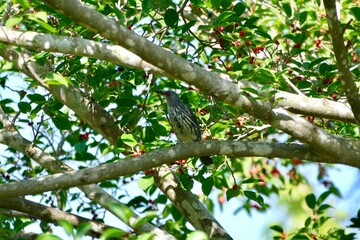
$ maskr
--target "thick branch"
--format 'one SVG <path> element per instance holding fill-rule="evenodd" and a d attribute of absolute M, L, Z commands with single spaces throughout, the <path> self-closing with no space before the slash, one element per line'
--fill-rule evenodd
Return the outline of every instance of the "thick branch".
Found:
<path fill-rule="evenodd" d="M 57 52 L 79 56 L 86 56 L 92 58 L 103 60 L 127 67 L 135 68 L 150 71 L 155 74 L 166 75 L 166 73 L 160 69 L 144 61 L 138 56 L 120 46 L 88 40 L 80 37 L 75 37 L 59 36 L 47 34 L 28 31 L 26 32 L 8 29 L 0 26 L 0 42 L 1 42 L 7 45 L 14 45 L 40 51 Z"/>
<path fill-rule="evenodd" d="M 179 144 L 175 146 L 158 150 L 136 157 L 129 159 L 105 164 L 95 167 L 37 178 L 31 179 L 26 181 L 9 183 L 5 185 L 0 185 L 0 199 L 9 198 L 30 194 L 36 194 L 51 190 L 61 189 L 95 183 L 116 178 L 120 176 L 131 175 L 150 168 L 167 164 L 180 159 L 186 159 L 193 156 L 206 156 L 214 154 L 218 154 L 232 156 L 253 156 L 272 157 L 291 158 L 295 157 L 303 159 L 312 159 L 316 161 L 322 161 L 326 159 L 316 157 L 316 155 L 312 154 L 307 146 L 297 144 L 277 143 L 247 142 L 215 141 L 202 141 L 191 143 Z M 329 158 L 327 162 L 335 162 L 339 163 L 340 159 Z M 4 142 L 4 133 L 0 132 L 0 142 Z"/>
<path fill-rule="evenodd" d="M 354 161 L 354 157 L 360 155 L 360 147 L 356 143 L 339 138 L 313 125 L 302 118 L 278 107 L 273 108 L 272 104 L 266 101 L 256 100 L 237 85 L 219 77 L 219 75 L 205 70 L 196 65 L 192 64 L 178 56 L 157 46 L 120 25 L 115 20 L 105 16 L 77 0 L 42 0 L 60 11 L 73 20 L 93 30 L 106 38 L 115 42 L 139 56 L 148 62 L 160 68 L 179 79 L 199 87 L 200 89 L 233 106 L 244 110 L 250 114 L 271 124 L 275 127 L 288 133 L 294 137 L 308 144 L 313 148 L 319 150 L 322 154 L 336 158 L 341 158 L 345 156 L 339 154 L 339 149 L 341 150 L 341 145 L 346 147 L 341 152 L 353 152 L 346 155 L 347 161 Z M 283 124 L 290 120 L 289 124 Z"/>
<path fill-rule="evenodd" d="M 167 168 L 160 168 L 154 176 L 156 182 L 160 182 L 159 187 L 162 192 L 167 195 L 170 200 L 179 210 L 189 221 L 193 225 L 195 229 L 204 231 L 212 239 L 232 239 L 228 234 L 211 214 L 208 214 L 209 212 L 204 205 L 200 203 L 196 197 L 191 192 L 186 190 L 182 187 L 180 182 L 176 175 L 170 173 Z"/>
<path fill-rule="evenodd" d="M 119 46 L 87 40 L 82 38 L 68 37 L 32 32 L 25 32 L 8 29 L 0 26 L 0 42 L 7 44 L 14 45 L 36 50 L 58 52 L 80 56 L 86 56 L 111 62 L 120 65 L 138 69 L 173 78 L 172 75 L 144 61 L 138 56 L 127 50 Z M 355 123 L 354 117 L 350 108 L 345 104 L 325 99 L 319 99 L 307 97 L 281 91 L 278 91 L 274 96 L 274 101 L 280 106 L 287 108 L 291 111 L 302 114 L 348 122 Z M 239 84 L 245 87 L 249 87 L 260 90 L 263 86 L 259 84 L 243 80 L 238 80 Z M 264 97 L 268 97 L 268 92 L 260 92 Z M 230 77 L 224 74 L 221 77 L 228 78 Z M 274 91 L 274 89 L 270 89 L 267 91 Z"/>
<path fill-rule="evenodd" d="M 355 84 L 353 76 L 350 71 L 349 67 L 348 54 L 344 44 L 343 34 L 343 30 L 341 27 L 340 22 L 337 16 L 336 11 L 336 7 L 335 0 L 323 0 L 326 12 L 326 16 L 332 39 L 333 47 L 338 69 L 341 77 L 341 81 L 347 98 L 353 112 L 356 120 L 360 127 L 360 99 L 359 90 Z"/>
<path fill-rule="evenodd" d="M 99 237 L 107 228 L 111 228 L 103 223 L 92 221 L 83 217 L 68 213 L 55 208 L 50 207 L 27 200 L 23 198 L 12 198 L 10 199 L 6 199 L 0 200 L 0 207 L 19 211 L 20 212 L 28 214 L 33 217 L 51 222 L 57 225 L 59 220 L 64 220 L 68 221 L 72 225 L 76 227 L 80 224 L 84 222 L 88 222 L 91 226 L 90 230 L 90 234 L 95 237 Z"/>

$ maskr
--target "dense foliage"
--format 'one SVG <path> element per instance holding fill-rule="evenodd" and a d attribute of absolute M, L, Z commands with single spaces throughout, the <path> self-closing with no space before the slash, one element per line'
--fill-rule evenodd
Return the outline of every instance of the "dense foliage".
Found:
<path fill-rule="evenodd" d="M 87 234 L 95 238 L 166 239 L 240 239 L 229 235 L 212 215 L 215 208 L 223 208 L 230 200 L 239 202 L 233 213 L 271 212 L 276 204 L 289 206 L 288 220 L 306 219 L 289 230 L 279 224 L 269 226 L 274 239 L 355 239 L 355 231 L 360 228 L 360 210 L 345 217 L 351 224 L 346 227 L 328 211 L 337 207 L 328 202 L 328 197 L 342 198 L 342 190 L 337 187 L 337 180 L 327 173 L 341 164 L 360 168 L 359 154 L 360 98 L 358 89 L 360 42 L 360 8 L 357 0 L 344 0 L 335 8 L 335 1 L 274 1 L 187 0 L 183 1 L 142 0 L 115 1 L 75 0 L 60 1 L 50 0 L 1 0 L 0 5 L 1 24 L 0 43 L 0 141 L 2 145 L 0 189 L 0 239 L 32 238 L 45 239 L 59 239 L 51 233 L 54 225 L 60 225 L 76 240 Z M 189 105 L 196 114 L 203 131 L 203 141 L 187 144 L 177 144 L 166 116 L 166 103 L 155 89 L 170 89 L 178 92 L 183 102 Z M 105 211 L 110 211 L 128 227 L 115 226 L 105 218 Z M 211 154 L 214 164 L 204 167 L 197 158 Z M 30 224 L 40 226 L 42 234 L 31 234 L 23 229 Z M 306 171 L 316 172 L 318 183 L 310 182 Z M 322 192 L 315 192 L 314 185 L 323 185 Z M 301 196 L 293 201 L 283 195 Z M 142 192 L 134 189 L 134 181 Z M 252 233 L 239 232 L 243 237 Z M 350 186 L 354 179 L 347 179 Z"/>

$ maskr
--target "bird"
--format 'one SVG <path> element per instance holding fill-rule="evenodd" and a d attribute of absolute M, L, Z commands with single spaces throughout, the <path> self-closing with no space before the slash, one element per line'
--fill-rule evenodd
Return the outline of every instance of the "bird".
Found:
<path fill-rule="evenodd" d="M 178 142 L 185 143 L 195 141 L 201 141 L 201 133 L 200 128 L 195 115 L 188 105 L 184 104 L 181 100 L 178 94 L 173 91 L 166 91 L 156 90 L 157 93 L 164 95 L 167 103 L 168 118 L 169 122 L 172 127 L 173 131 L 177 137 Z M 213 163 L 213 162 L 210 156 L 203 156 L 205 157 L 200 157 L 200 161 L 205 165 L 209 165 Z"/>

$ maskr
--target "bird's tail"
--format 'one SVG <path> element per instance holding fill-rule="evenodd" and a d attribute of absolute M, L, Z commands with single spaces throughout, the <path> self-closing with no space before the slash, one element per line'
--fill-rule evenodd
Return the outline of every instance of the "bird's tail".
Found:
<path fill-rule="evenodd" d="M 200 160 L 202 163 L 203 164 L 206 166 L 212 164 L 213 162 L 213 161 L 210 156 L 203 156 L 205 157 L 200 157 Z"/>

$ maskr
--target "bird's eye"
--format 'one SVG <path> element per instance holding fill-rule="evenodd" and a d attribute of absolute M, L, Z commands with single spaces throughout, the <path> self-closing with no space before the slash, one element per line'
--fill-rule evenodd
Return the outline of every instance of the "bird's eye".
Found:
<path fill-rule="evenodd" d="M 166 96 L 170 96 L 171 93 L 170 92 L 166 92 L 165 94 Z"/>

